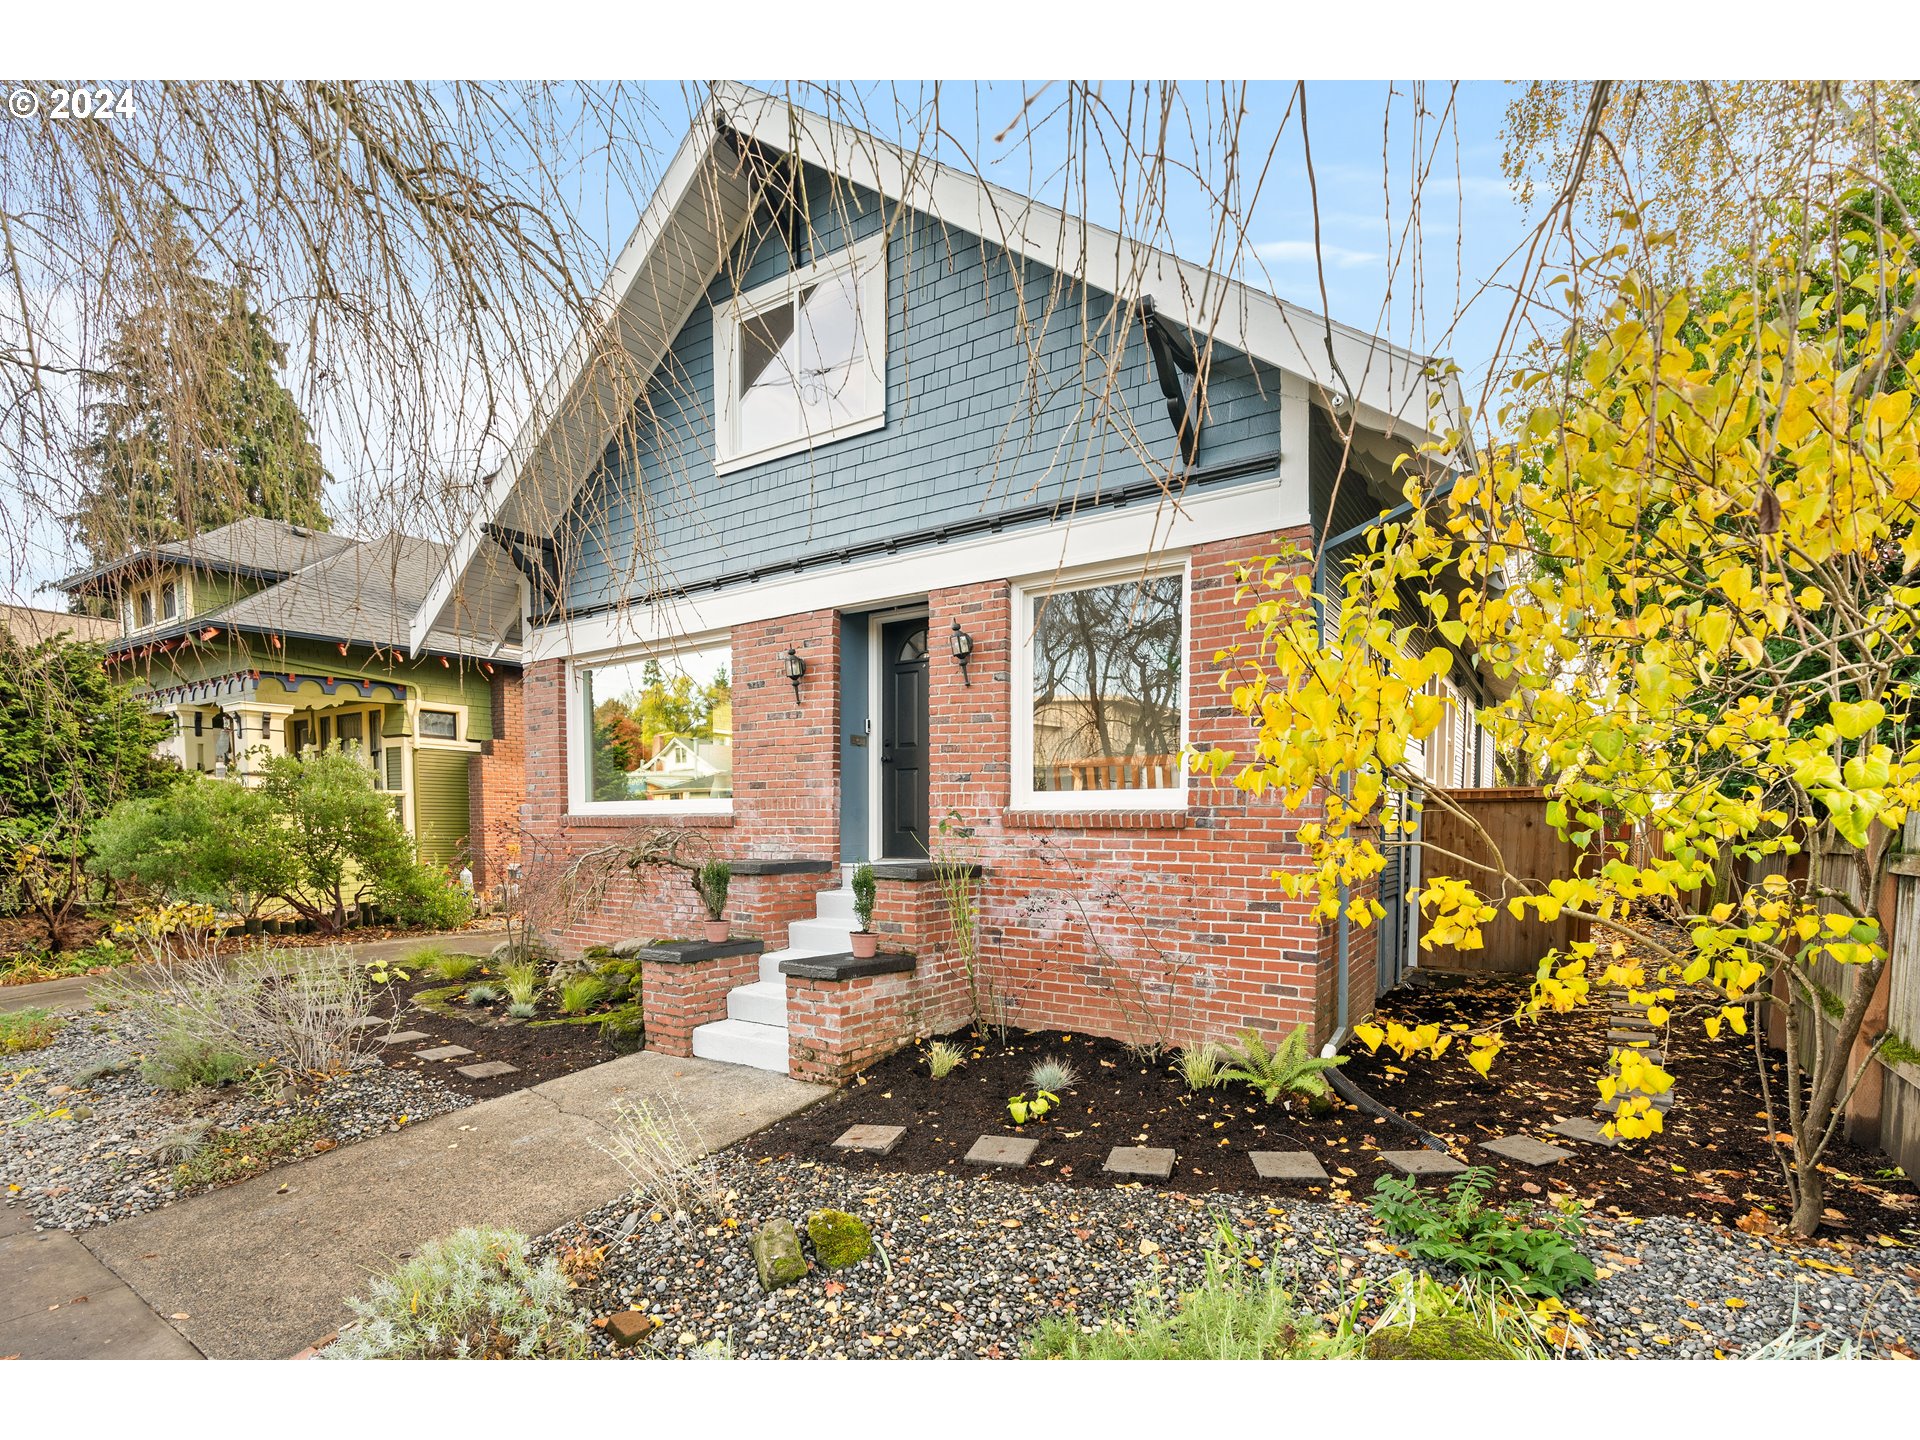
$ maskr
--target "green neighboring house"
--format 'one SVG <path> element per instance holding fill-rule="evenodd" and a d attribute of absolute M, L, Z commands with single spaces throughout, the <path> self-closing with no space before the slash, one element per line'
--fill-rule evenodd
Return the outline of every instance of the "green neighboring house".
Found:
<path fill-rule="evenodd" d="M 502 553 L 493 585 L 414 648 L 408 630 L 433 578 L 444 566 L 448 547 L 397 532 L 368 541 L 251 516 L 184 541 L 157 545 L 68 577 L 60 586 L 80 608 L 111 610 L 121 632 L 106 643 L 108 666 L 144 687 L 156 712 L 172 716 L 176 729 L 164 747 L 184 768 L 246 781 L 266 757 L 338 745 L 361 755 L 417 840 L 423 857 L 455 871 L 469 863 L 479 883 L 492 883 L 525 794 L 519 698 L 522 618 L 519 582 Z"/>

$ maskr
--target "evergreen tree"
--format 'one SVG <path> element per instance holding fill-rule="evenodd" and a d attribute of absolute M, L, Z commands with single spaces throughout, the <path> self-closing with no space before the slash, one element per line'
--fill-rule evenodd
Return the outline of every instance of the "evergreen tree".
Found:
<path fill-rule="evenodd" d="M 92 385 L 87 406 L 89 438 L 76 455 L 88 480 L 87 494 L 67 523 L 95 563 L 256 514 L 324 530 L 330 525 L 321 500 L 327 473 L 296 399 L 278 378 L 286 353 L 241 286 L 222 283 L 202 272 L 187 237 L 176 228 L 156 240 L 157 279 L 138 307 L 120 317 Z"/>

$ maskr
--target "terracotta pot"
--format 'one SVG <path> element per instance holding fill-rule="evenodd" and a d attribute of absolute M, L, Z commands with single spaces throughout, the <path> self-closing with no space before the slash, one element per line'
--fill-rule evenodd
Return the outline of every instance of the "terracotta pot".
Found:
<path fill-rule="evenodd" d="M 868 932 L 856 932 L 851 935 L 851 953 L 856 958 L 872 958 L 877 954 L 878 935 Z"/>
<path fill-rule="evenodd" d="M 708 919 L 703 922 L 704 934 L 707 942 L 716 944 L 726 942 L 730 937 L 730 921 L 723 919 Z"/>

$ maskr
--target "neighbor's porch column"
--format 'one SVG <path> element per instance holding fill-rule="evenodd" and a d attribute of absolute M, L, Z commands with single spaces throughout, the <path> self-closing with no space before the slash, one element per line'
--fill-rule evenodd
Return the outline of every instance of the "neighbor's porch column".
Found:
<path fill-rule="evenodd" d="M 287 753 L 286 744 L 287 722 L 293 712 L 293 706 L 246 703 L 226 709 L 231 745 L 228 774 L 244 780 L 256 779 L 265 761 Z"/>

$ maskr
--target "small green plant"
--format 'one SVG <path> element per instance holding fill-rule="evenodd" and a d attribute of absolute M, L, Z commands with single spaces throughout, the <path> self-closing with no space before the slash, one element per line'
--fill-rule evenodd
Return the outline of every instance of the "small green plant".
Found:
<path fill-rule="evenodd" d="M 538 1014 L 537 1007 L 532 1001 L 514 1001 L 508 1005 L 507 1012 L 508 1016 L 515 1019 L 528 1020 L 532 1019 Z"/>
<path fill-rule="evenodd" d="M 1024 1125 L 1030 1121 L 1042 1118 L 1059 1104 L 1058 1095 L 1041 1089 L 1030 1101 L 1024 1093 L 1011 1096 L 1007 1103 L 1008 1112 L 1014 1125 Z"/>
<path fill-rule="evenodd" d="M 1452 1286 L 1423 1273 L 1401 1272 L 1389 1280 L 1389 1301 L 1365 1340 L 1365 1358 L 1381 1360 L 1504 1360 L 1553 1358 L 1513 1295 L 1495 1282 L 1470 1278 Z"/>
<path fill-rule="evenodd" d="M 13 1054 L 39 1049 L 51 1044 L 65 1024 L 65 1020 L 42 1007 L 31 1007 L 14 1012 L 0 1013 L 0 1053 Z"/>
<path fill-rule="evenodd" d="M 212 1127 L 206 1122 L 196 1122 L 165 1133 L 154 1141 L 149 1152 L 150 1157 L 159 1164 L 170 1167 L 182 1166 L 194 1160 L 204 1149 Z"/>
<path fill-rule="evenodd" d="M 501 991 L 490 985 L 482 984 L 470 988 L 466 995 L 467 1004 L 476 1008 L 490 1006 L 499 1002 L 502 997 Z"/>
<path fill-rule="evenodd" d="M 141 1062 L 141 1072 L 150 1083 L 174 1093 L 183 1093 L 199 1088 L 214 1088 L 239 1082 L 256 1069 L 259 1062 L 240 1051 L 197 1032 L 191 1026 L 170 1028 L 161 1032 L 153 1043 L 153 1051 Z"/>
<path fill-rule="evenodd" d="M 565 1015 L 581 1015 L 601 1004 L 607 996 L 607 985 L 601 977 L 594 975 L 576 975 L 566 978 L 561 985 L 559 1008 Z"/>
<path fill-rule="evenodd" d="M 945 1041 L 933 1041 L 926 1049 L 925 1056 L 931 1078 L 939 1081 L 965 1062 L 965 1052 L 959 1047 Z"/>
<path fill-rule="evenodd" d="M 1222 1360 L 1359 1358 L 1363 1342 L 1346 1311 L 1331 1324 L 1295 1300 L 1273 1267 L 1261 1267 L 1226 1225 L 1207 1255 L 1204 1278 L 1198 1287 L 1178 1294 L 1170 1305 L 1157 1280 L 1137 1287 L 1131 1315 L 1124 1321 L 1109 1318 L 1089 1333 L 1071 1318 L 1049 1317 L 1036 1328 L 1024 1351 L 1029 1359 Z"/>
<path fill-rule="evenodd" d="M 263 1172 L 276 1160 L 303 1151 L 324 1134 L 324 1121 L 320 1115 L 313 1114 L 230 1130 L 209 1130 L 197 1151 L 174 1169 L 174 1186 L 179 1190 L 226 1184 Z"/>
<path fill-rule="evenodd" d="M 482 961 L 476 956 L 462 954 L 442 953 L 433 962 L 431 968 L 433 973 L 443 980 L 452 983 L 460 983 L 471 979 L 483 969 Z"/>
<path fill-rule="evenodd" d="M 587 1328 L 572 1307 L 567 1280 L 551 1256 L 536 1265 L 527 1256 L 527 1237 L 511 1231 L 474 1228 L 428 1243 L 411 1259 L 373 1282 L 368 1297 L 348 1300 L 357 1317 L 321 1355 L 328 1359 L 413 1359 L 582 1358 L 589 1352 Z"/>
<path fill-rule="evenodd" d="M 1028 1073 L 1029 1085 L 1043 1094 L 1053 1094 L 1073 1088 L 1080 1078 L 1076 1069 L 1069 1063 L 1049 1055 L 1032 1066 Z"/>
<path fill-rule="evenodd" d="M 716 858 L 705 861 L 694 874 L 693 883 L 705 909 L 708 919 L 716 922 L 724 919 L 732 872 L 729 862 Z"/>
<path fill-rule="evenodd" d="M 1483 1202 L 1495 1173 L 1488 1167 L 1470 1167 L 1451 1182 L 1442 1201 L 1419 1191 L 1411 1178 L 1383 1177 L 1376 1182 L 1371 1209 L 1387 1233 L 1405 1242 L 1412 1256 L 1454 1266 L 1466 1274 L 1496 1279 L 1528 1294 L 1556 1297 L 1595 1278 L 1592 1264 L 1573 1245 L 1582 1228 L 1576 1213 L 1565 1210 L 1554 1222 L 1538 1226 Z"/>
<path fill-rule="evenodd" d="M 1179 1052 L 1177 1064 L 1179 1074 L 1190 1091 L 1210 1090 L 1221 1082 L 1224 1058 L 1218 1045 L 1211 1041 L 1185 1047 Z"/>
<path fill-rule="evenodd" d="M 134 1060 L 122 1058 L 100 1062 L 77 1073 L 72 1083 L 77 1087 L 90 1088 L 109 1078 L 130 1072 L 137 1068 Z"/>
<path fill-rule="evenodd" d="M 854 899 L 854 907 L 862 932 L 871 932 L 877 893 L 876 878 L 871 864 L 863 862 L 854 871 L 851 883 Z"/>
<path fill-rule="evenodd" d="M 1249 1029 L 1239 1032 L 1239 1043 L 1224 1046 L 1224 1063 L 1218 1071 L 1218 1079 L 1243 1081 L 1259 1091 L 1269 1105 L 1285 1094 L 1298 1094 L 1319 1102 L 1330 1098 L 1330 1087 L 1323 1073 L 1345 1062 L 1346 1057 L 1317 1057 L 1308 1053 L 1305 1024 L 1301 1024 L 1276 1046 L 1269 1050 L 1257 1031 Z"/>
<path fill-rule="evenodd" d="M 507 996 L 514 1005 L 532 1004 L 536 998 L 540 985 L 538 967 L 533 961 L 520 961 L 507 966 L 502 973 L 502 979 Z"/>
<path fill-rule="evenodd" d="M 411 978 L 412 972 L 400 962 L 381 958 L 376 958 L 367 962 L 364 968 L 369 982 L 378 985 L 385 985 L 391 983 L 407 983 Z"/>

